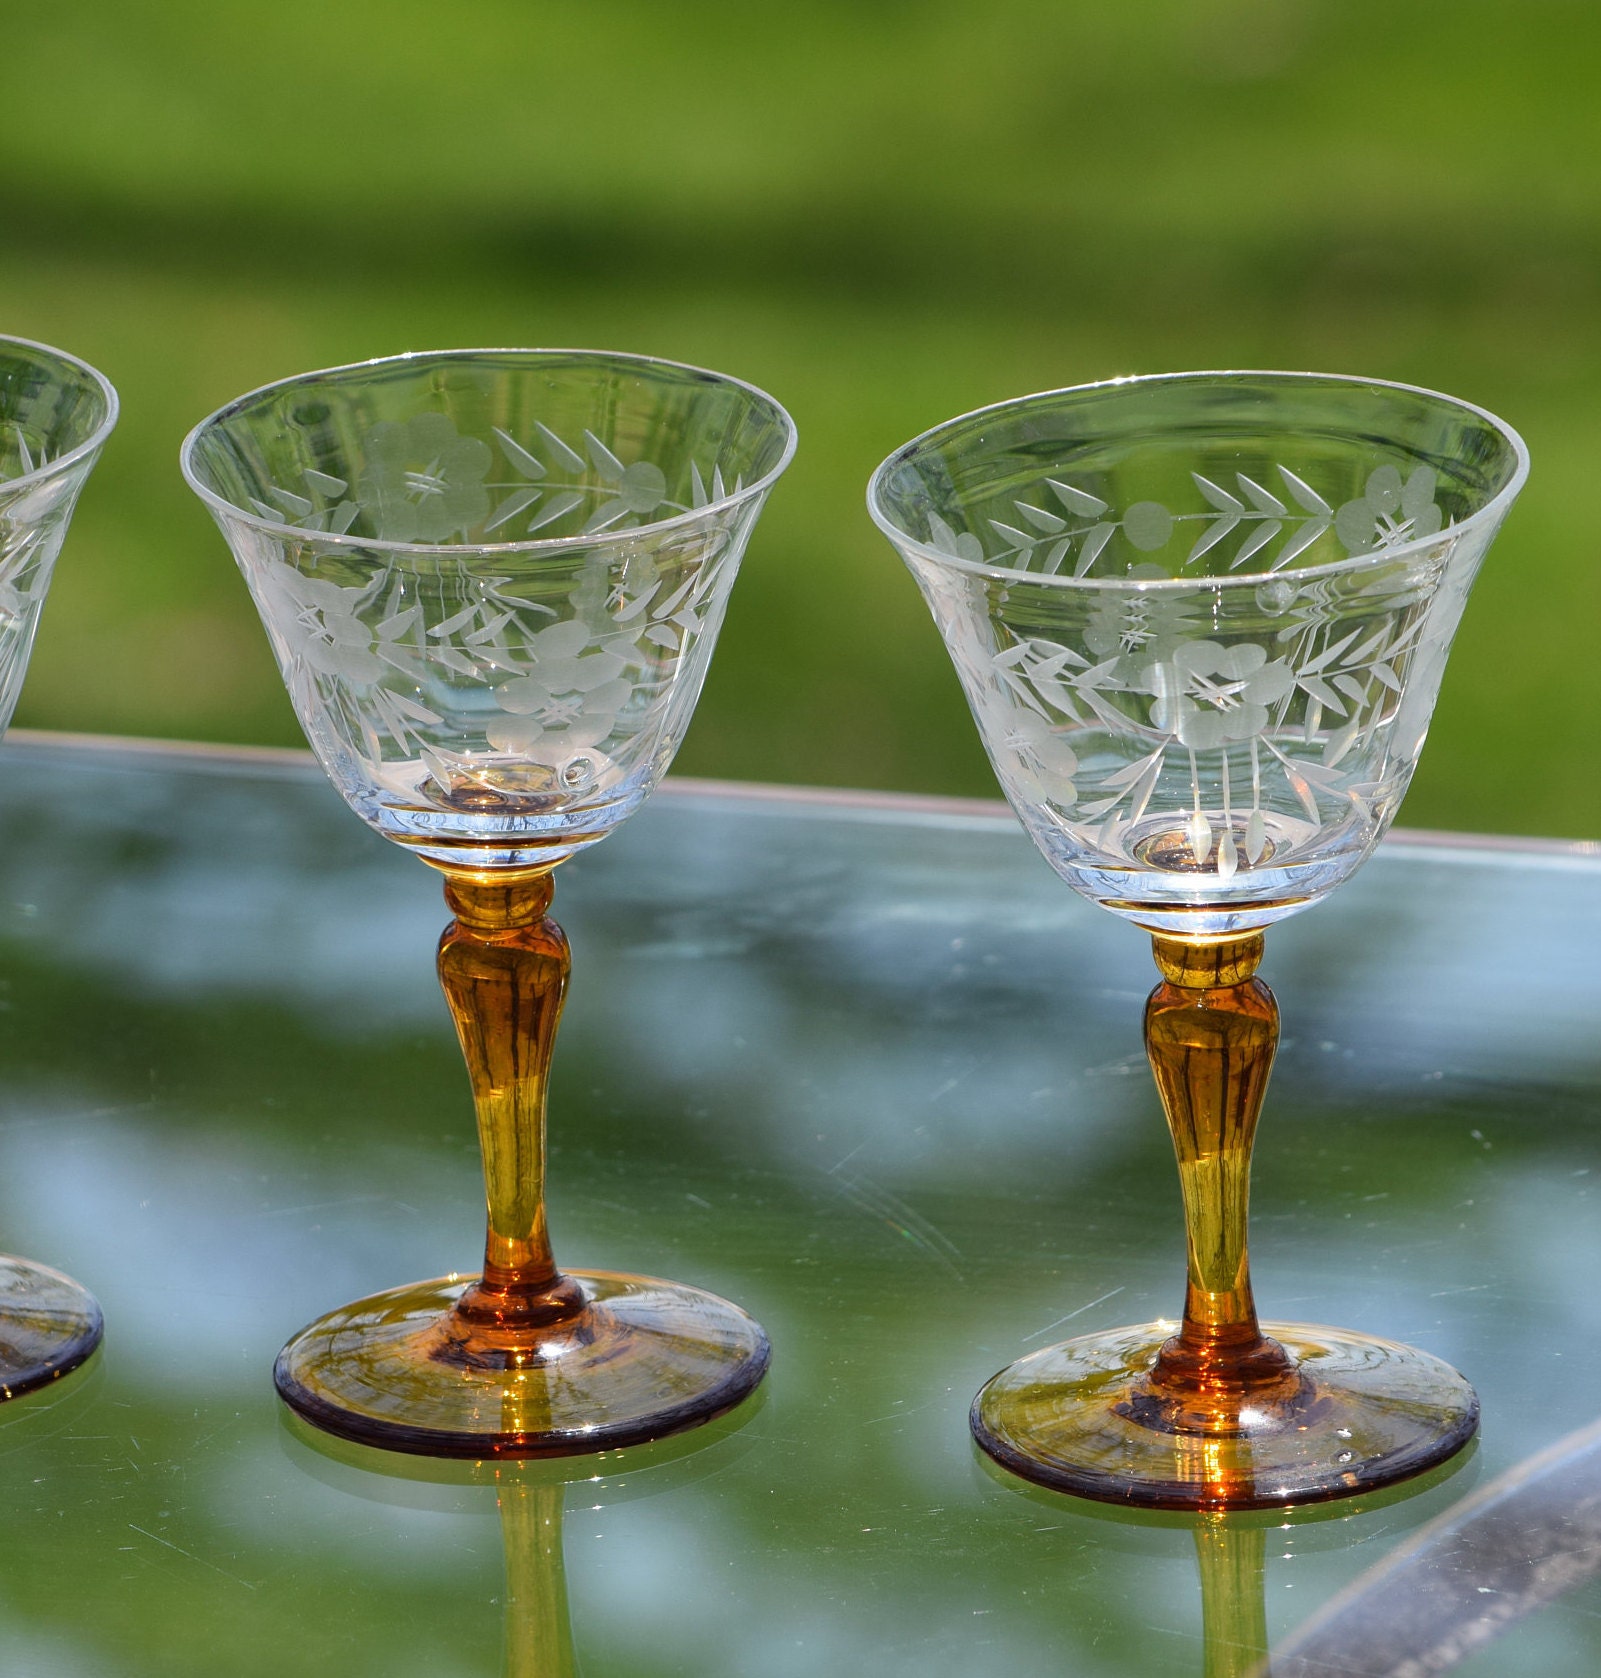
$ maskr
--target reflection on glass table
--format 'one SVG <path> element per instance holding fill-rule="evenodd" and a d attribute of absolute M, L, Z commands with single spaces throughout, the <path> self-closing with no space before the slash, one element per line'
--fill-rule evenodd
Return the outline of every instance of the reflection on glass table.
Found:
<path fill-rule="evenodd" d="M 294 1442 L 288 1453 L 311 1475 L 350 1497 L 390 1502 L 419 1511 L 457 1511 L 481 1515 L 491 1501 L 498 1516 L 504 1553 L 503 1678 L 575 1678 L 583 1666 L 575 1651 L 564 1550 L 565 1504 L 569 1489 L 593 1513 L 621 1499 L 660 1495 L 710 1472 L 739 1452 L 738 1432 L 761 1405 L 755 1397 L 696 1432 L 647 1445 L 600 1451 L 580 1460 L 491 1459 L 479 1462 L 399 1456 L 323 1433 L 286 1411 L 284 1427 Z"/>
<path fill-rule="evenodd" d="M 1058 883 L 1003 809 L 702 793 L 672 783 L 612 841 L 565 866 L 565 921 L 587 955 L 550 1092 L 558 1250 L 705 1283 L 750 1305 L 776 1347 L 766 1401 L 731 1441 L 662 1495 L 610 1502 L 567 1489 L 562 1537 L 577 1661 L 586 1678 L 804 1678 L 865 1670 L 891 1678 L 1200 1678 L 1206 1662 L 1195 1536 L 993 1479 L 965 1429 L 970 1392 L 1014 1351 L 1160 1312 L 1183 1247 L 1174 1207 L 1152 1202 L 1167 1150 L 1131 1004 L 1147 989 L 1144 951 Z M 281 1678 L 288 1650 L 299 1678 L 497 1678 L 503 1663 L 506 1557 L 494 1500 L 424 1509 L 320 1480 L 285 1433 L 269 1375 L 276 1350 L 305 1317 L 433 1263 L 477 1261 L 476 1149 L 452 1027 L 426 951 L 438 914 L 426 874 L 364 830 L 303 758 L 92 750 L 34 736 L 0 750 L 0 1219 L 17 1245 L 91 1286 L 112 1325 L 102 1355 L 68 1384 L 0 1408 L 0 1633 L 10 1666 L 31 1678 Z M 1267 1641 L 1290 1648 L 1301 1627 L 1457 1503 L 1598 1417 L 1601 1300 L 1597 1300 L 1601 982 L 1574 933 L 1601 913 L 1601 854 L 1390 841 L 1321 913 L 1281 927 L 1264 968 L 1296 1022 L 1281 1048 L 1279 1133 L 1254 1186 L 1268 1312 L 1365 1323 L 1475 1372 L 1485 1420 L 1474 1460 L 1405 1501 L 1262 1530 Z M 1582 1578 L 1449 1669 L 1465 1678 L 1589 1678 L 1601 1663 L 1601 1581 Z M 1486 947 L 1500 964 L 1494 1009 L 1476 979 Z"/>

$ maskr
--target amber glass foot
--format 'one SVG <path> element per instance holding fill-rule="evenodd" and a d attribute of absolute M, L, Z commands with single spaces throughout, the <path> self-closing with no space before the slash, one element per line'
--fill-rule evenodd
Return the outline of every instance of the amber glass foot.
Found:
<path fill-rule="evenodd" d="M 102 1314 L 93 1296 L 69 1278 L 45 1266 L 14 1257 L 0 1255 L 0 1402 L 37 1389 L 80 1366 L 99 1345 L 103 1332 Z"/>
<path fill-rule="evenodd" d="M 1188 1278 L 1183 1323 L 1146 1325 L 1078 1338 L 1023 1359 L 993 1378 L 974 1402 L 970 1423 L 980 1445 L 1011 1471 L 1043 1485 L 1097 1499 L 1158 1508 L 1229 1510 L 1298 1504 L 1352 1495 L 1414 1476 L 1448 1458 L 1470 1441 L 1478 1422 L 1477 1396 L 1458 1372 L 1428 1354 L 1387 1341 L 1309 1325 L 1261 1325 L 1256 1316 L 1247 1263 L 1246 1224 L 1251 1144 L 1278 1037 L 1278 1011 L 1270 990 L 1254 976 L 1264 941 L 1256 934 L 1203 941 L 1156 936 L 1154 953 L 1163 978 L 1146 1005 L 1146 1047 L 1175 1144 L 1186 1217 Z"/>
<path fill-rule="evenodd" d="M 546 1227 L 543 1189 L 546 1079 L 569 966 L 567 939 L 546 913 L 553 892 L 548 870 L 518 874 L 449 874 L 445 896 L 457 914 L 439 944 L 439 973 L 465 1055 L 475 1098 L 485 1174 L 488 1230 L 481 1276 L 443 1278 L 382 1293 L 325 1315 L 290 1341 L 278 1358 L 274 1378 L 281 1396 L 313 1425 L 360 1443 L 422 1454 L 471 1458 L 560 1456 L 644 1443 L 712 1419 L 747 1397 L 762 1379 L 771 1353 L 762 1329 L 728 1301 L 688 1285 L 608 1272 L 561 1272 L 554 1262 Z"/>
<path fill-rule="evenodd" d="M 978 1442 L 1007 1469 L 1039 1484 L 1099 1500 L 1170 1509 L 1244 1509 L 1291 1505 L 1352 1495 L 1419 1474 L 1455 1454 L 1471 1439 L 1478 1422 L 1475 1392 L 1454 1369 L 1427 1354 L 1395 1343 L 1309 1325 L 1265 1324 L 1264 1331 L 1289 1354 L 1294 1388 L 1278 1401 L 1239 1404 L 1228 1432 L 1210 1432 L 1167 1415 L 1152 1395 L 1151 1371 L 1173 1325 L 1150 1324 L 1079 1338 L 1024 1359 L 998 1374 L 978 1396 L 970 1419 Z"/>
<path fill-rule="evenodd" d="M 445 1457 L 558 1456 L 643 1443 L 701 1423 L 735 1406 L 759 1384 L 770 1354 L 764 1331 L 738 1308 L 707 1291 L 645 1277 L 582 1271 L 566 1278 L 580 1287 L 587 1303 L 577 1315 L 534 1336 L 471 1332 L 453 1313 L 469 1281 L 449 1278 L 397 1289 L 337 1310 L 308 1327 L 282 1350 L 274 1374 L 279 1393 L 301 1414 L 326 1431 L 363 1443 Z"/>

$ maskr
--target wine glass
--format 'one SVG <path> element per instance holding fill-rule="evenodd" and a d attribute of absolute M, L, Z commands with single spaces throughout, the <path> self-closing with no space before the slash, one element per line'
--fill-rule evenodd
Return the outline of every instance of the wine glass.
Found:
<path fill-rule="evenodd" d="M 1480 561 L 1527 473 L 1522 441 L 1493 415 L 1448 397 L 1387 382 L 1309 374 L 1239 372 L 1135 378 L 1021 398 L 952 421 L 910 442 L 881 465 L 869 485 L 869 510 L 912 570 L 946 642 L 1001 785 L 1044 857 L 1080 893 L 1151 932 L 1161 981 L 1147 1003 L 1144 1040 L 1179 1158 L 1189 1273 L 1182 1319 L 1084 1336 L 1024 1358 L 993 1378 L 974 1403 L 971 1425 L 981 1446 L 1018 1475 L 1090 1497 L 1177 1509 L 1262 1507 L 1342 1496 L 1416 1474 L 1458 1451 L 1477 1427 L 1477 1398 L 1458 1372 L 1421 1350 L 1308 1324 L 1258 1324 L 1247 1267 L 1246 1210 L 1251 1143 L 1278 1036 L 1277 1004 L 1256 973 L 1266 927 L 1319 901 L 1357 868 L 1389 825 L 1421 750 L 1451 641 Z"/>
<path fill-rule="evenodd" d="M 568 943 L 548 911 L 556 865 L 609 834 L 658 784 L 689 722 L 744 547 L 766 496 L 794 452 L 794 426 L 770 396 L 729 377 L 646 357 L 583 351 L 486 350 L 405 355 L 293 378 L 246 395 L 200 423 L 182 445 L 183 471 L 221 526 L 254 597 L 301 724 L 324 769 L 357 815 L 442 873 L 452 920 L 438 948 L 438 970 L 471 1076 L 485 1174 L 488 1224 L 483 1272 L 405 1286 L 329 1313 L 292 1339 L 276 1360 L 276 1387 L 314 1424 L 356 1441 L 436 1456 L 563 1455 L 654 1439 L 728 1410 L 759 1383 L 770 1354 L 762 1329 L 735 1306 L 698 1288 L 637 1275 L 557 1269 L 547 1233 L 543 1193 L 546 1074 L 568 976 Z"/>
<path fill-rule="evenodd" d="M 18 699 L 44 598 L 76 501 L 118 417 L 118 397 L 109 381 L 89 365 L 56 349 L 17 338 L 0 337 L 0 733 L 9 723 Z M 103 1328 L 99 1306 L 86 1289 L 50 1268 L 17 1257 L 0 1256 L 0 1401 L 34 1390 L 85 1362 L 101 1340 Z"/>

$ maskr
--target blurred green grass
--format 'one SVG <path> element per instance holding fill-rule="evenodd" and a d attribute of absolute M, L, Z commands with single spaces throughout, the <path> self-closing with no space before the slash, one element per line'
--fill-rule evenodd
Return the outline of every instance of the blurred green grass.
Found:
<path fill-rule="evenodd" d="M 631 0 L 563 9 L 522 0 L 255 5 L 67 0 L 9 20 L 7 97 L 0 105 L 0 330 L 59 344 L 101 365 L 123 391 L 125 418 L 84 498 L 48 605 L 18 720 L 36 726 L 270 742 L 300 738 L 242 585 L 174 461 L 191 422 L 243 389 L 302 369 L 407 349 L 475 344 L 588 344 L 656 353 L 733 371 L 772 390 L 797 417 L 802 449 L 759 526 L 680 770 L 701 774 L 976 793 L 995 789 L 942 650 L 911 585 L 861 509 L 865 477 L 890 448 L 943 417 L 1021 392 L 1124 372 L 1207 366 L 1311 367 L 1397 378 L 1452 391 L 1505 414 L 1529 439 L 1535 474 L 1478 584 L 1404 819 L 1418 825 L 1579 835 L 1601 831 L 1595 634 L 1601 607 L 1591 513 L 1601 421 L 1601 14 L 1575 1 L 1153 0 L 1125 9 L 1001 0 L 980 8 L 926 0 L 802 0 L 775 11 L 708 0 Z"/>

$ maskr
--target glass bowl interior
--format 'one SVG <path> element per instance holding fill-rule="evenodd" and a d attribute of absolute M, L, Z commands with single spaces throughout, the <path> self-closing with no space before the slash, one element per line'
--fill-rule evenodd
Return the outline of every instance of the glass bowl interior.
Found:
<path fill-rule="evenodd" d="M 197 492 L 229 514 L 367 545 L 478 547 L 547 543 L 658 524 L 770 484 L 793 452 L 793 428 L 782 408 L 763 392 L 722 375 L 645 357 L 587 351 L 485 350 L 408 355 L 299 377 L 252 392 L 200 423 L 184 445 L 183 468 Z"/>
<path fill-rule="evenodd" d="M 1516 434 L 1493 416 L 1451 397 L 1391 383 L 1323 375 L 1240 372 L 1130 379 L 1032 396 L 958 418 L 914 440 L 884 462 L 869 489 L 872 513 L 893 541 L 915 543 L 933 558 L 1073 582 L 1137 584 L 1303 571 L 1422 543 L 1448 528 L 1500 518 L 1526 473 L 1526 452 Z"/>
<path fill-rule="evenodd" d="M 100 445 L 116 420 L 117 400 L 109 381 L 86 364 L 53 348 L 19 339 L 0 338 L 0 482 L 7 483 L 45 471 Z"/>

